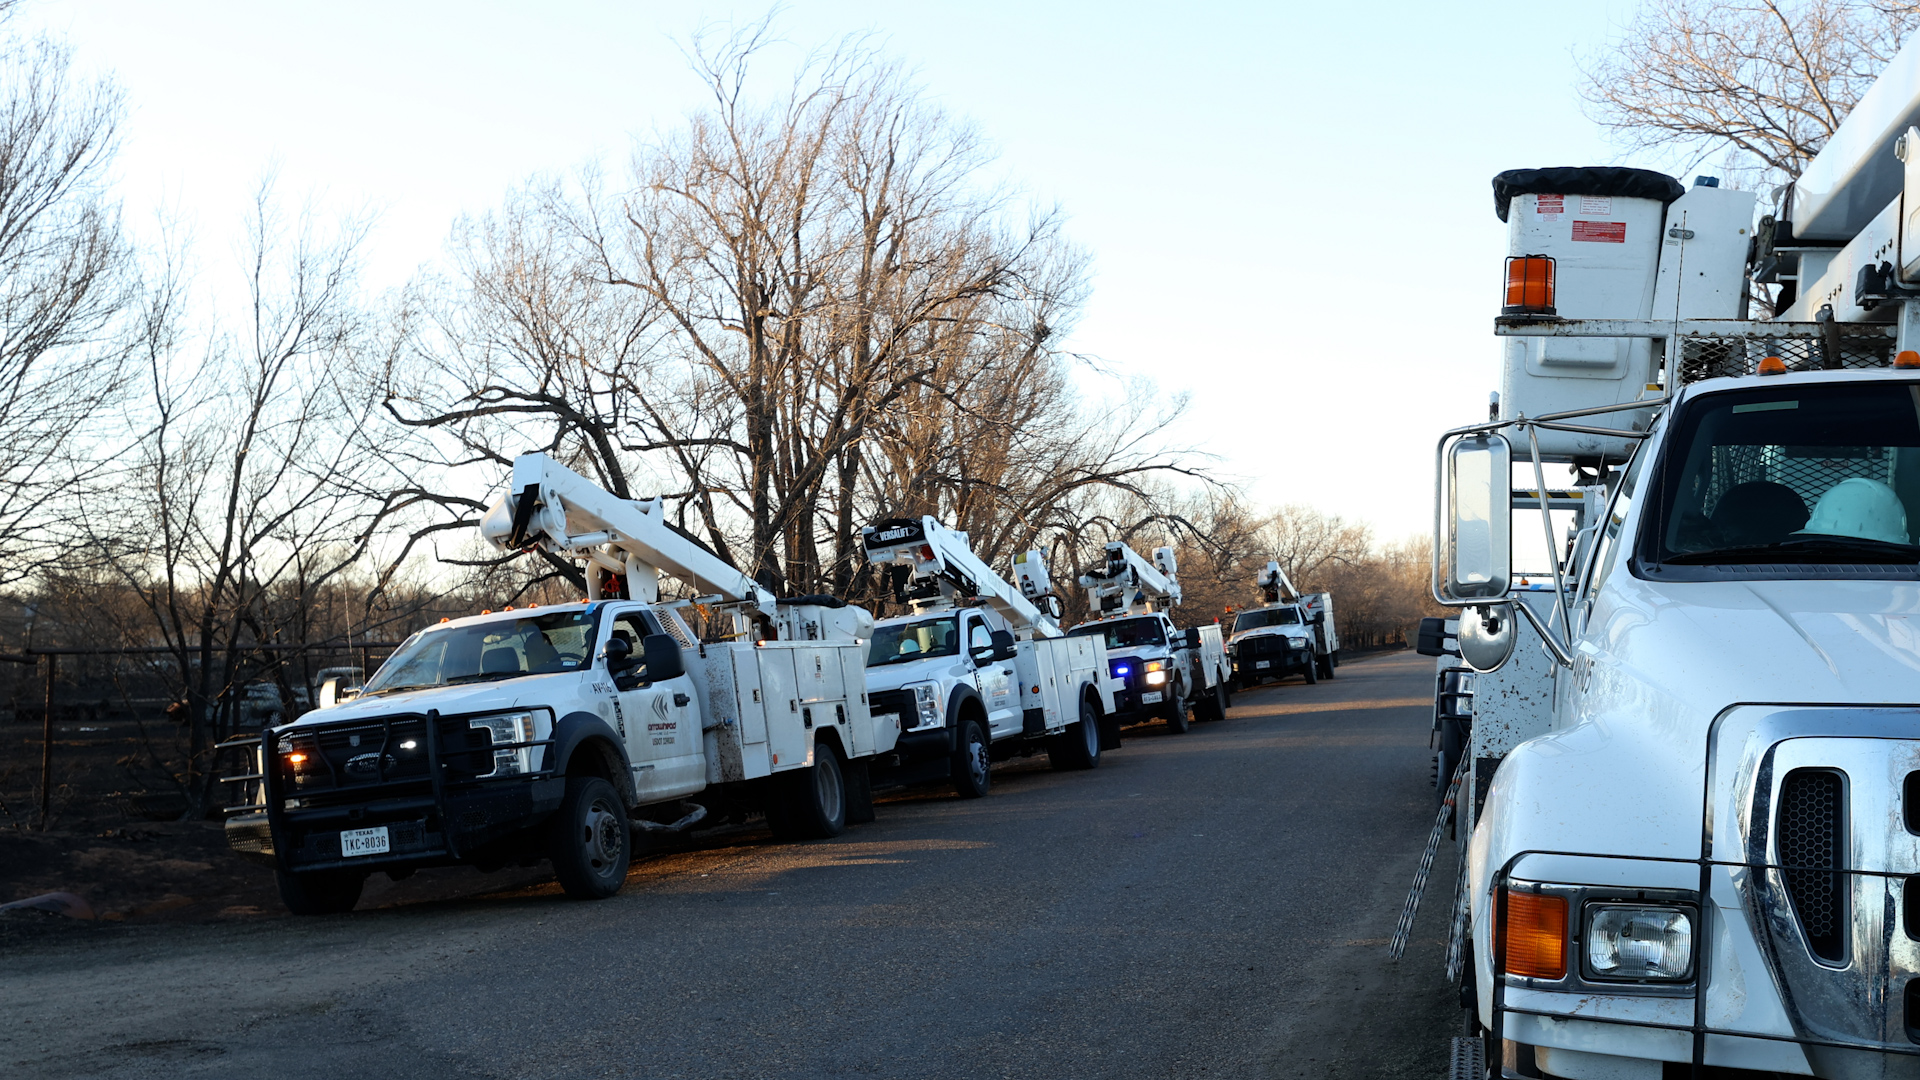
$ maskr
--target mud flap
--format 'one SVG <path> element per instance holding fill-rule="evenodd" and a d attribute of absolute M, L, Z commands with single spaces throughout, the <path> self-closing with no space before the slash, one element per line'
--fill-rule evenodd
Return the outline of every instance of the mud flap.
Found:
<path fill-rule="evenodd" d="M 875 820 L 875 816 L 868 757 L 844 761 L 842 770 L 846 803 L 846 823 L 850 825 L 869 823 Z"/>
<path fill-rule="evenodd" d="M 1102 751 L 1116 750 L 1121 747 L 1120 720 L 1118 714 L 1103 714 L 1098 721 L 1099 745 Z"/>

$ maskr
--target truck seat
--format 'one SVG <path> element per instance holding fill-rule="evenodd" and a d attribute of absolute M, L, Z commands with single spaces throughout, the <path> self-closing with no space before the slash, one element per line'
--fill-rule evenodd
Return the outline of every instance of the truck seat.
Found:
<path fill-rule="evenodd" d="M 1786 485 L 1767 481 L 1754 481 L 1737 485 L 1727 491 L 1718 502 L 1711 519 L 1719 544 L 1726 546 L 1764 545 L 1781 541 L 1806 525 L 1809 513 L 1801 497 Z"/>
<path fill-rule="evenodd" d="M 483 673 L 507 673 L 520 672 L 522 668 L 518 654 L 513 648 L 501 646 L 485 649 L 481 657 L 481 669 Z"/>

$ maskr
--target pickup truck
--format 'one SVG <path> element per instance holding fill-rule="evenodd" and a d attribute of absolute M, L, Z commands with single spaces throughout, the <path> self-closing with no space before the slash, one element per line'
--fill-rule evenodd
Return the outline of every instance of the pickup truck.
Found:
<path fill-rule="evenodd" d="M 1152 717 L 1163 719 L 1172 733 L 1183 733 L 1189 729 L 1189 709 L 1197 720 L 1225 719 L 1232 675 L 1218 626 L 1211 624 L 1179 631 L 1165 613 L 1156 611 L 1096 620 L 1080 624 L 1069 631 L 1071 637 L 1096 636 L 1104 640 L 1112 677 L 1123 685 L 1114 695 L 1116 711 L 1122 719 Z"/>

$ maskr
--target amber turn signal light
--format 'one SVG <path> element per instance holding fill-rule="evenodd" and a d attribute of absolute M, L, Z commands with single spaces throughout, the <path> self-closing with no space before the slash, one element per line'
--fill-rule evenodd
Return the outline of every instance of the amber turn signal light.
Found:
<path fill-rule="evenodd" d="M 1503 967 L 1507 974 L 1531 978 L 1554 980 L 1563 978 L 1567 972 L 1568 901 L 1563 897 L 1507 890 L 1505 899 Z"/>
<path fill-rule="evenodd" d="M 1502 315 L 1540 315 L 1551 316 L 1555 314 L 1555 260 L 1543 255 L 1508 257 L 1506 264 L 1506 289 Z"/>
<path fill-rule="evenodd" d="M 1757 366 L 1757 374 L 1763 376 L 1769 376 L 1785 374 L 1787 370 L 1785 362 L 1780 356 L 1769 356 L 1762 359 Z"/>
<path fill-rule="evenodd" d="M 1895 357 L 1892 366 L 1897 369 L 1911 369 L 1920 368 L 1920 352 L 1913 350 L 1901 350 Z"/>

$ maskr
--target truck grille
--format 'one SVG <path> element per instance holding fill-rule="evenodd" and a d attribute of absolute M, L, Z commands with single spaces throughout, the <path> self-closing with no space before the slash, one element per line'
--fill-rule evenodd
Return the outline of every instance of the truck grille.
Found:
<path fill-rule="evenodd" d="M 1844 875 L 1823 871 L 1842 868 L 1845 833 L 1842 776 L 1828 769 L 1796 769 L 1786 776 L 1781 787 L 1777 832 L 1780 863 L 1791 868 L 1783 871 L 1785 884 L 1811 951 L 1822 960 L 1837 962 L 1845 959 L 1845 930 L 1848 920 Z"/>
<path fill-rule="evenodd" d="M 284 790 L 291 794 L 417 781 L 424 787 L 431 780 L 427 766 L 426 717 L 407 714 L 386 720 L 361 721 L 296 729 L 279 737 Z M 438 735 L 445 779 L 458 780 L 487 775 L 494 768 L 490 732 L 470 727 L 463 718 L 441 718 Z M 288 753 L 302 753 L 306 760 L 292 765 Z"/>
<path fill-rule="evenodd" d="M 868 693 L 870 713 L 876 716 L 890 713 L 899 715 L 902 730 L 909 730 L 915 727 L 919 722 L 918 710 L 914 695 L 911 691 L 895 689 Z"/>
<path fill-rule="evenodd" d="M 1278 635 L 1265 634 L 1242 639 L 1236 646 L 1239 655 L 1263 657 L 1284 654 L 1288 647 L 1286 639 Z"/>

